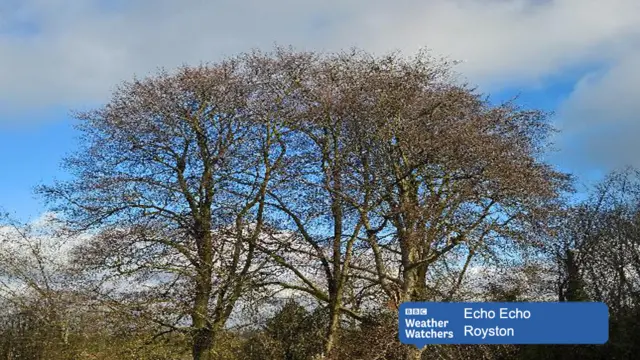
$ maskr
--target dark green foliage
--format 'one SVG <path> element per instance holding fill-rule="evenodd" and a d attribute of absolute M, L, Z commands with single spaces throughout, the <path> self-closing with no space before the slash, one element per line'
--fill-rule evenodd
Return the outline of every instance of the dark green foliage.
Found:
<path fill-rule="evenodd" d="M 272 359 L 295 360 L 306 360 L 321 352 L 323 341 L 323 335 L 326 322 L 326 316 L 322 310 L 311 312 L 291 299 L 271 318 L 267 320 L 263 329 L 250 335 L 243 346 L 242 359 L 257 360 L 261 359 L 268 360 Z"/>

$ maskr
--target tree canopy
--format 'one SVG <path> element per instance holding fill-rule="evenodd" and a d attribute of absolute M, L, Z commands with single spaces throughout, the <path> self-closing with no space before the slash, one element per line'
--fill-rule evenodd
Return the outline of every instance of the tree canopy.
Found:
<path fill-rule="evenodd" d="M 73 301 L 87 305 L 87 314 L 110 313 L 129 324 L 136 339 L 146 334 L 154 344 L 159 338 L 191 355 L 172 353 L 165 359 L 272 359 L 348 358 L 421 359 L 424 352 L 455 359 L 524 357 L 549 350 L 512 347 L 433 347 L 422 350 L 398 345 L 396 309 L 402 301 L 472 301 L 480 291 L 485 299 L 512 301 L 543 295 L 526 293 L 532 282 L 561 301 L 602 300 L 613 306 L 617 326 L 626 329 L 629 314 L 637 314 L 638 258 L 635 254 L 636 193 L 630 190 L 631 171 L 611 178 L 594 192 L 594 198 L 576 207 L 566 202 L 572 179 L 543 160 L 553 130 L 547 112 L 519 107 L 515 101 L 496 104 L 475 89 L 457 80 L 454 64 L 423 51 L 409 58 L 396 53 L 380 56 L 357 50 L 327 54 L 279 48 L 269 53 L 253 51 L 215 63 L 184 67 L 121 83 L 105 106 L 76 114 L 81 147 L 63 162 L 72 179 L 38 188 L 61 220 L 60 236 L 76 238 L 65 280 L 75 282 Z M 35 290 L 45 278 L 20 275 Z M 117 330 L 97 336 L 120 338 Z M 20 264 L 7 264 L 16 272 Z"/>

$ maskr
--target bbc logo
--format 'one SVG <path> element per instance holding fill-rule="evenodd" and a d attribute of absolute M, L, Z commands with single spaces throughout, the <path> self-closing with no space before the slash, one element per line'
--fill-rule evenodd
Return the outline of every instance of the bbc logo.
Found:
<path fill-rule="evenodd" d="M 405 315 L 427 315 L 427 309 L 425 308 L 406 308 L 405 311 Z"/>

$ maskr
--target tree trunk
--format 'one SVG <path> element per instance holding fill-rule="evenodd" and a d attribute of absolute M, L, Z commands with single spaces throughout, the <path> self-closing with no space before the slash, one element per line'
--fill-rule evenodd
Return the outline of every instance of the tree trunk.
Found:
<path fill-rule="evenodd" d="M 403 287 L 402 302 L 408 302 L 425 301 L 426 285 L 426 264 L 419 264 L 420 259 L 418 245 L 412 241 L 410 235 L 404 238 L 405 250 L 405 268 L 403 272 Z M 420 360 L 425 348 L 419 349 L 412 345 L 406 345 L 407 351 L 405 356 L 405 360 Z"/>
<path fill-rule="evenodd" d="M 202 327 L 194 331 L 193 345 L 192 352 L 194 360 L 212 360 L 213 358 L 211 352 L 213 345 L 213 330 L 209 327 Z"/>
<path fill-rule="evenodd" d="M 338 333 L 340 328 L 340 304 L 339 299 L 332 299 L 330 304 L 329 321 L 329 325 L 327 331 L 326 340 L 324 350 L 324 354 L 329 357 L 331 357 L 331 354 L 337 342 Z"/>
<path fill-rule="evenodd" d="M 210 213 L 206 212 L 205 222 L 196 224 L 196 239 L 198 250 L 198 257 L 200 261 L 200 265 L 197 270 L 198 274 L 196 278 L 196 289 L 192 314 L 193 338 L 193 346 L 192 350 L 193 360 L 211 360 L 212 356 L 211 351 L 214 344 L 214 337 L 215 333 L 209 317 L 209 304 L 212 288 L 212 242 L 209 223 Z"/>
<path fill-rule="evenodd" d="M 403 271 L 403 287 L 402 302 L 425 301 L 426 291 L 426 264 L 419 264 L 420 260 L 418 247 L 407 241 L 404 250 L 406 253 L 405 267 Z"/>
<path fill-rule="evenodd" d="M 340 330 L 340 312 L 342 303 L 343 287 L 348 264 L 342 262 L 343 248 L 342 238 L 343 234 L 343 214 L 342 201 L 340 193 L 342 190 L 341 167 L 334 163 L 331 178 L 328 182 L 335 192 L 331 194 L 332 199 L 331 210 L 334 222 L 333 247 L 333 277 L 329 286 L 329 317 L 329 323 L 324 350 L 324 354 L 330 358 L 332 352 L 338 341 L 338 334 Z M 334 155 L 338 157 L 339 150 L 334 142 Z M 338 162 L 339 157 L 334 161 Z"/>
<path fill-rule="evenodd" d="M 573 302 L 584 301 L 588 301 L 588 297 L 585 291 L 584 287 L 584 283 L 581 276 L 579 267 L 576 261 L 574 251 L 572 250 L 566 250 L 566 264 L 568 277 L 567 282 L 567 287 L 565 297 L 567 301 Z"/>
<path fill-rule="evenodd" d="M 192 350 L 193 360 L 212 360 L 211 351 L 214 343 L 213 330 L 210 322 L 208 318 L 208 306 L 210 291 L 206 291 L 206 286 L 201 286 L 205 284 L 200 284 L 194 303 L 194 306 L 192 315 L 193 335 L 193 346 Z"/>

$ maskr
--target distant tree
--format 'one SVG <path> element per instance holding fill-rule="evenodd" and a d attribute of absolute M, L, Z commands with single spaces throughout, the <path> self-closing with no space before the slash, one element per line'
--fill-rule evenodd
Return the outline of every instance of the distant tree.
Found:
<path fill-rule="evenodd" d="M 73 357 L 73 351 L 69 338 L 74 335 L 77 309 L 79 302 L 78 288 L 74 283 L 75 278 L 68 263 L 65 250 L 70 249 L 74 239 L 61 237 L 57 233 L 54 219 L 48 215 L 33 224 L 23 224 L 11 219 L 4 215 L 0 219 L 0 300 L 3 305 L 2 316 L 9 320 L 0 325 L 4 333 L 3 338 L 7 341 L 1 346 L 2 352 L 26 352 L 32 355 L 14 355 L 37 359 L 65 359 Z"/>
<path fill-rule="evenodd" d="M 625 168 L 610 173 L 592 188 L 586 200 L 569 208 L 556 249 L 556 260 L 558 264 L 560 283 L 558 287 L 561 301 L 597 301 L 604 302 L 609 306 L 610 320 L 610 336 L 607 345 L 599 347 L 577 347 L 570 349 L 566 347 L 557 349 L 558 358 L 568 359 L 611 358 L 632 358 L 639 348 L 640 342 L 628 335 L 637 332 L 640 295 L 640 172 L 632 168 Z"/>
<path fill-rule="evenodd" d="M 309 311 L 295 301 L 289 300 L 272 316 L 266 319 L 265 324 L 260 330 L 250 336 L 245 344 L 242 355 L 242 359 L 279 360 L 306 360 L 311 359 L 322 351 L 324 343 L 323 338 L 327 322 L 326 312 L 322 307 L 318 307 L 313 311 Z"/>
<path fill-rule="evenodd" d="M 310 312 L 294 301 L 288 301 L 276 315 L 266 321 L 265 333 L 272 338 L 276 340 L 281 344 L 284 351 L 283 360 L 302 360 L 307 359 L 319 353 L 323 345 L 323 330 L 326 324 L 326 314 L 320 307 L 314 312 Z"/>

